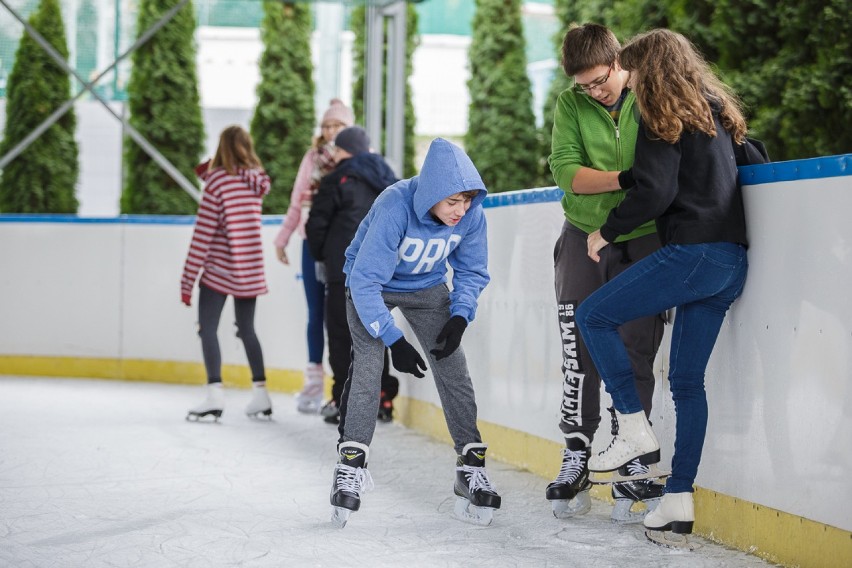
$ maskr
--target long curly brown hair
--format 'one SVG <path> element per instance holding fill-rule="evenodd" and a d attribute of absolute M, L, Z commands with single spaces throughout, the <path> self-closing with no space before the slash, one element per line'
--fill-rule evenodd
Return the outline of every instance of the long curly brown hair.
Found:
<path fill-rule="evenodd" d="M 740 101 L 730 88 L 717 77 L 694 45 L 682 35 L 666 29 L 656 29 L 636 36 L 619 53 L 619 61 L 622 68 L 630 71 L 630 83 L 635 93 L 639 110 L 644 124 L 654 134 L 666 142 L 675 143 L 683 133 L 700 131 L 712 137 L 717 136 L 711 108 L 711 104 L 718 112 L 723 126 L 739 144 L 744 141 L 747 129 Z"/>

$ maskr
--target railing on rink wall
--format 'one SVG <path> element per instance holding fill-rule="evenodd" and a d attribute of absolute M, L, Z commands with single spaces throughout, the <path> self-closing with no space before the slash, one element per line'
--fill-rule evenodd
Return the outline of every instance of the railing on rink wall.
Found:
<path fill-rule="evenodd" d="M 561 200 L 563 192 L 559 187 L 548 187 L 518 190 L 499 193 L 489 194 L 483 202 L 483 208 L 501 207 L 515 205 L 550 202 L 557 202 Z"/>
<path fill-rule="evenodd" d="M 749 166 L 739 167 L 740 181 L 741 185 L 755 185 L 767 183 L 845 176 L 852 175 L 852 154 L 841 155 L 779 162 Z"/>
<path fill-rule="evenodd" d="M 768 183 L 845 176 L 852 175 L 852 154 L 839 155 L 739 167 L 741 185 L 756 185 Z M 0 222 L 36 222 L 113 224 L 117 223 L 132 224 L 153 224 L 192 225 L 195 221 L 195 215 L 122 215 L 115 217 L 80 217 L 69 214 L 0 214 Z M 483 203 L 483 208 L 490 208 L 561 201 L 563 190 L 555 186 L 550 186 L 489 194 Z M 274 225 L 281 223 L 282 215 L 263 215 L 263 225 Z"/>

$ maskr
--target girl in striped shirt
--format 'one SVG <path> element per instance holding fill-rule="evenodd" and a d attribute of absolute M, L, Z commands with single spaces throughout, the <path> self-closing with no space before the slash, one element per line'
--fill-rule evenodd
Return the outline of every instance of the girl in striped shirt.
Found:
<path fill-rule="evenodd" d="M 272 412 L 270 399 L 266 390 L 262 350 L 254 329 L 256 297 L 267 292 L 264 270 L 261 236 L 261 210 L 263 197 L 270 191 L 270 181 L 254 151 L 251 137 L 247 131 L 237 125 L 226 128 L 222 133 L 214 159 L 197 166 L 196 173 L 206 183 L 181 281 L 181 300 L 187 306 L 191 305 L 192 290 L 200 274 L 198 302 L 199 333 L 207 376 L 207 394 L 204 402 L 188 411 L 187 420 L 196 420 L 211 415 L 216 421 L 221 416 L 224 404 L 221 376 L 221 356 L 217 334 L 221 313 L 228 295 L 233 295 L 237 332 L 244 345 L 252 375 L 252 397 L 245 412 L 251 417 L 270 416 Z"/>

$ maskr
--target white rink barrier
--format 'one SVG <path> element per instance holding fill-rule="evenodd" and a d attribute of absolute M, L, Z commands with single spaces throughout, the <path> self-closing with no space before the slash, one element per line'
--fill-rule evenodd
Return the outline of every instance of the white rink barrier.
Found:
<path fill-rule="evenodd" d="M 846 476 L 852 467 L 852 226 L 847 219 L 852 208 L 851 154 L 741 168 L 748 220 L 750 271 L 745 291 L 729 312 L 706 374 L 710 419 L 696 496 L 696 531 L 779 563 L 804 566 L 852 566 L 852 490 Z M 180 277 L 195 217 L 124 217 L 103 219 L 56 216 L 0 215 L 0 374 L 75 376 L 203 383 L 200 346 L 195 330 L 196 311 L 180 304 Z M 494 456 L 551 478 L 558 470 L 562 440 L 558 426 L 562 384 L 560 347 L 553 287 L 553 248 L 563 221 L 557 188 L 491 195 L 486 202 L 489 231 L 489 267 L 492 278 L 463 342 L 474 380 L 483 435 Z M 256 323 L 272 387 L 293 392 L 301 386 L 301 372 L 307 359 L 305 340 L 306 307 L 299 277 L 300 239 L 295 236 L 288 249 L 291 266 L 278 263 L 272 245 L 281 217 L 267 217 L 263 228 L 270 293 L 258 300 Z M 402 423 L 448 440 L 433 382 L 403 376 L 397 414 Z M 667 340 L 658 358 L 659 377 L 652 420 L 662 445 L 664 465 L 671 458 L 674 412 L 666 378 Z M 235 337 L 230 301 L 223 314 L 220 335 L 226 382 L 247 386 L 249 375 L 241 342 Z M 608 396 L 602 395 L 602 425 L 594 449 L 609 443 Z M 551 514 L 542 494 L 542 514 Z"/>

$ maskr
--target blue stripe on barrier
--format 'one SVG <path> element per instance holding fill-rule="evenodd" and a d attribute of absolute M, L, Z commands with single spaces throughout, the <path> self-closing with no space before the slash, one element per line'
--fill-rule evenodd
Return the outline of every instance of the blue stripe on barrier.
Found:
<path fill-rule="evenodd" d="M 755 185 L 778 182 L 835 177 L 852 175 L 852 154 L 832 156 L 739 167 L 740 178 L 742 185 Z M 0 214 L 0 223 L 8 222 L 21 223 L 69 223 L 114 224 L 189 225 L 195 224 L 195 215 L 178 216 L 168 215 L 123 215 L 115 217 L 81 217 L 65 214 Z M 483 202 L 483 208 L 489 208 L 560 201 L 564 193 L 559 187 L 548 187 L 489 194 Z M 281 223 L 283 215 L 263 215 L 262 225 L 277 225 Z"/>
<path fill-rule="evenodd" d="M 841 155 L 789 161 L 739 167 L 740 179 L 742 185 L 754 185 L 777 182 L 845 176 L 852 175 L 852 154 Z"/>

